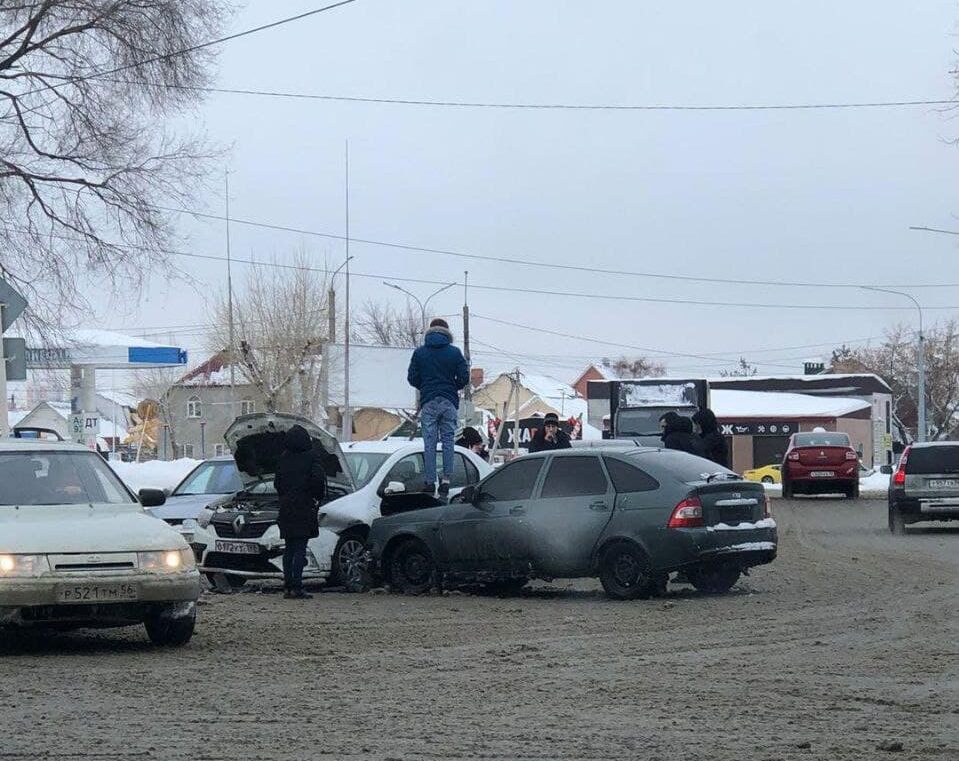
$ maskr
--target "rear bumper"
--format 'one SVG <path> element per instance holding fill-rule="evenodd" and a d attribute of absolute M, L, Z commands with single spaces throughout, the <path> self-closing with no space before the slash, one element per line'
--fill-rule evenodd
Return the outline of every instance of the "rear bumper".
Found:
<path fill-rule="evenodd" d="M 917 521 L 950 520 L 959 520 L 959 497 L 940 498 L 934 497 L 923 497 L 919 498 L 907 497 L 901 492 L 892 491 L 889 497 L 889 503 L 892 508 L 898 510 L 900 514 Z"/>
<path fill-rule="evenodd" d="M 776 558 L 778 550 L 778 530 L 773 526 L 760 528 L 696 529 L 673 529 L 674 543 L 670 552 L 682 559 L 679 563 L 663 562 L 664 570 L 678 570 L 707 563 L 721 563 L 746 568 L 770 563 Z M 775 524 L 770 518 L 768 523 Z"/>

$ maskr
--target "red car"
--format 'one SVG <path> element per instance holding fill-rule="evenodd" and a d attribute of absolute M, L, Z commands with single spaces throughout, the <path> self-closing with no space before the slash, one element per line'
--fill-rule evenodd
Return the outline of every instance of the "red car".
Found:
<path fill-rule="evenodd" d="M 848 434 L 837 432 L 810 432 L 792 434 L 782 465 L 782 486 L 784 498 L 790 498 L 796 494 L 844 493 L 848 498 L 854 499 L 859 497 L 859 456 L 851 446 Z"/>

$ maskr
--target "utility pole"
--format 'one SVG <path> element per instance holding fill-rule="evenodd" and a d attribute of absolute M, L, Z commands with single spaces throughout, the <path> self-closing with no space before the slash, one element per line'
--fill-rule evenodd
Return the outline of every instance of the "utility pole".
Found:
<path fill-rule="evenodd" d="M 344 353 L 344 406 L 342 439 L 346 442 L 352 441 L 352 415 L 350 405 L 350 272 L 349 268 L 350 254 L 350 216 L 349 155 L 349 141 L 347 140 L 345 146 L 345 247 L 346 253 L 345 320 Z"/>
<path fill-rule="evenodd" d="M 2 329 L 3 321 L 3 311 L 6 305 L 0 301 L 0 438 L 6 438 L 9 434 L 9 424 L 6 371 L 6 358 L 3 349 Z"/>
<path fill-rule="evenodd" d="M 463 336 L 464 356 L 467 364 L 471 369 L 469 312 L 468 299 L 468 271 L 464 271 L 464 294 L 463 317 Z M 472 394 L 472 384 L 470 379 L 465 388 L 464 395 L 466 400 L 471 400 Z"/>
<path fill-rule="evenodd" d="M 514 391 L 515 389 L 514 400 L 514 458 L 519 456 L 519 439 L 520 433 L 519 418 L 520 402 L 519 404 L 520 372 L 518 366 L 515 370 Z"/>
<path fill-rule="evenodd" d="M 236 417 L 235 400 L 235 364 L 234 349 L 235 345 L 233 299 L 231 255 L 230 222 L 230 205 L 229 172 L 228 169 L 225 173 L 225 195 L 226 259 L 227 265 L 229 344 L 228 356 L 230 379 L 230 411 L 232 416 Z"/>

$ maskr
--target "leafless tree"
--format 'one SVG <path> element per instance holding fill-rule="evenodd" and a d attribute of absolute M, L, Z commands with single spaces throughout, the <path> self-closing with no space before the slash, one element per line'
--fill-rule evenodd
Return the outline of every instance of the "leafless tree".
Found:
<path fill-rule="evenodd" d="M 151 401 L 156 403 L 160 421 L 167 426 L 169 438 L 169 452 L 176 452 L 178 425 L 181 419 L 180 410 L 171 391 L 183 374 L 183 368 L 154 368 L 137 371 L 133 379 L 133 392 L 140 402 Z M 162 431 L 158 431 L 157 449 L 162 451 Z"/>
<path fill-rule="evenodd" d="M 374 345 L 415 348 L 423 341 L 422 316 L 408 301 L 402 309 L 396 308 L 387 302 L 369 300 L 363 306 L 359 317 L 354 319 L 355 336 L 358 340 Z"/>
<path fill-rule="evenodd" d="M 603 358 L 602 365 L 610 369 L 620 377 L 626 378 L 663 377 L 666 373 L 665 365 L 645 357 L 621 357 L 617 359 Z"/>
<path fill-rule="evenodd" d="M 252 265 L 243 289 L 233 297 L 234 335 L 233 354 L 235 366 L 242 379 L 255 387 L 264 400 L 267 410 L 291 412 L 309 417 L 316 413 L 321 384 L 322 350 L 327 341 L 329 320 L 328 277 L 316 267 L 315 258 L 302 249 L 294 254 L 292 268 L 278 268 L 267 265 Z M 225 296 L 215 310 L 212 334 L 214 351 L 230 347 L 228 302 Z"/>
<path fill-rule="evenodd" d="M 173 237 L 171 223 L 158 205 L 188 206 L 206 170 L 210 152 L 200 139 L 175 135 L 163 127 L 163 118 L 181 115 L 200 100 L 199 86 L 208 84 L 214 48 L 197 46 L 216 37 L 229 9 L 225 0 L 24 0 L 0 3 L 0 232 L 3 240 L 0 275 L 14 283 L 30 301 L 30 327 L 47 331 L 60 327 L 66 315 L 88 304 L 81 283 L 84 275 L 109 284 L 136 287 L 151 270 L 174 271 L 168 251 Z"/>
<path fill-rule="evenodd" d="M 744 357 L 741 356 L 735 368 L 731 370 L 724 370 L 720 371 L 720 377 L 748 377 L 757 375 L 757 369 L 748 362 Z"/>
<path fill-rule="evenodd" d="M 894 422 L 902 440 L 910 442 L 918 429 L 918 344 L 914 330 L 904 325 L 898 325 L 886 332 L 884 339 L 878 346 L 852 349 L 843 346 L 834 351 L 831 366 L 832 372 L 872 372 L 883 378 L 893 390 L 893 410 Z M 928 399 L 927 411 L 930 439 L 950 439 L 959 433 L 959 324 L 954 319 L 935 326 L 925 334 L 926 386 Z"/>

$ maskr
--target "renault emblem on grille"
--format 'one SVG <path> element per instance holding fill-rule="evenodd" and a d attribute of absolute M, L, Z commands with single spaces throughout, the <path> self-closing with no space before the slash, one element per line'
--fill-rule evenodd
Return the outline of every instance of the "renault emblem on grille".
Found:
<path fill-rule="evenodd" d="M 240 535 L 242 532 L 246 522 L 245 516 L 241 514 L 236 517 L 232 523 L 234 529 L 236 534 Z"/>

